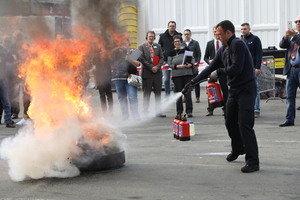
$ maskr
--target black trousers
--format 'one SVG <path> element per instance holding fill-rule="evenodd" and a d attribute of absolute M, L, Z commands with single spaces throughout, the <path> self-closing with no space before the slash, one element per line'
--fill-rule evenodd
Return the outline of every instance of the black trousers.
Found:
<path fill-rule="evenodd" d="M 173 77 L 172 79 L 174 83 L 175 87 L 175 92 L 181 92 L 185 85 L 191 81 L 193 77 L 192 75 L 187 75 L 185 76 Z M 190 92 L 185 95 L 184 95 L 186 102 L 186 108 L 185 110 L 187 114 L 192 114 L 193 110 L 192 98 L 191 97 L 191 92 Z M 181 97 L 177 99 L 176 105 L 177 113 L 183 113 L 184 109 L 183 106 L 182 97 Z"/>
<path fill-rule="evenodd" d="M 151 91 L 153 90 L 155 96 L 155 100 L 156 112 L 159 113 L 161 112 L 161 98 L 162 82 L 162 78 L 160 77 L 156 78 L 143 78 L 142 81 L 143 99 L 143 108 L 144 112 L 148 112 L 150 100 Z"/>
<path fill-rule="evenodd" d="M 106 83 L 98 87 L 100 98 L 101 108 L 103 113 L 112 112 L 113 110 L 113 98 L 112 91 L 111 87 L 112 87 L 111 83 Z"/>
<path fill-rule="evenodd" d="M 226 118 L 225 122 L 231 141 L 232 151 L 238 153 L 244 152 L 245 150 L 246 155 L 245 159 L 247 164 L 259 164 L 258 151 L 258 147 L 255 132 L 253 128 L 254 126 L 254 107 L 256 95 L 256 87 L 255 79 L 249 83 L 238 88 L 229 88 L 229 96 L 227 101 L 226 110 Z"/>

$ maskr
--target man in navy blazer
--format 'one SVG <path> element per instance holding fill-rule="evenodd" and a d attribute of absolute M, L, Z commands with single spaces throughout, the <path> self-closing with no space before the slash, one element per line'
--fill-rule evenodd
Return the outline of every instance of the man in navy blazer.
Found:
<path fill-rule="evenodd" d="M 222 44 L 221 41 L 218 40 L 216 36 L 216 27 L 214 27 L 213 30 L 214 39 L 207 42 L 207 44 L 204 57 L 204 61 L 209 65 L 215 56 L 219 48 L 221 48 Z M 224 101 L 224 105 L 225 105 L 228 97 L 228 92 L 227 79 L 226 75 L 222 74 L 218 74 L 219 81 L 221 88 L 223 96 Z M 209 102 L 208 104 L 207 112 L 206 116 L 212 116 L 213 114 L 214 108 L 210 106 Z M 225 106 L 223 108 L 223 113 L 225 110 Z"/>
<path fill-rule="evenodd" d="M 189 50 L 193 52 L 193 56 L 195 60 L 195 63 L 199 63 L 201 59 L 201 51 L 200 47 L 199 42 L 191 38 L 192 34 L 190 29 L 185 29 L 184 31 L 184 35 L 185 39 L 183 43 L 183 45 L 189 49 Z M 198 85 L 195 85 L 195 91 L 196 99 L 196 103 L 200 103 L 200 84 L 196 84 Z M 194 68 L 194 77 L 198 75 L 198 69 Z"/>

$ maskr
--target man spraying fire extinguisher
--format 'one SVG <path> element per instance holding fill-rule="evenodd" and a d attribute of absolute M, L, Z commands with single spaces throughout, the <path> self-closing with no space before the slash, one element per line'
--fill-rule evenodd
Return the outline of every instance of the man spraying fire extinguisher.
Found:
<path fill-rule="evenodd" d="M 237 159 L 241 154 L 246 154 L 245 159 L 246 165 L 240 169 L 244 173 L 254 172 L 259 170 L 259 166 L 258 147 L 255 132 L 253 128 L 254 124 L 254 106 L 256 95 L 256 87 L 255 76 L 253 68 L 253 62 L 252 57 L 245 43 L 240 39 L 235 36 L 235 29 L 233 24 L 228 20 L 224 20 L 216 26 L 217 30 L 216 32 L 218 39 L 222 42 L 223 46 L 222 46 L 213 60 L 206 69 L 205 69 L 196 77 L 187 84 L 182 91 L 184 93 L 190 90 L 193 85 L 206 78 L 215 70 L 219 71 L 226 74 L 228 79 L 227 83 L 229 87 L 229 94 L 226 105 L 226 114 L 225 124 L 231 140 L 231 152 L 226 158 L 229 163 Z M 221 64 L 225 66 L 224 68 L 220 68 Z"/>

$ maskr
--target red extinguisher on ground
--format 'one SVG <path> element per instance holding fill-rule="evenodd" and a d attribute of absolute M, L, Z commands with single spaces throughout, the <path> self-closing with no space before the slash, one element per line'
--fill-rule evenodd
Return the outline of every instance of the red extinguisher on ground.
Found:
<path fill-rule="evenodd" d="M 176 132 L 178 129 L 177 121 L 178 119 L 178 113 L 175 118 L 172 122 L 172 129 L 173 137 L 176 138 Z"/>
<path fill-rule="evenodd" d="M 173 121 L 173 126 L 172 124 L 173 130 L 173 137 L 177 139 L 179 139 L 179 124 L 181 121 L 181 114 L 179 113 L 178 112 L 174 120 Z"/>
<path fill-rule="evenodd" d="M 190 124 L 187 120 L 186 115 L 184 115 L 184 116 L 179 124 L 179 140 L 182 141 L 186 141 L 190 140 Z"/>
<path fill-rule="evenodd" d="M 208 96 L 208 100 L 209 104 L 211 104 L 213 108 L 220 107 L 224 106 L 224 103 L 222 94 L 219 83 L 213 82 L 209 83 L 208 83 L 206 87 L 206 91 Z"/>

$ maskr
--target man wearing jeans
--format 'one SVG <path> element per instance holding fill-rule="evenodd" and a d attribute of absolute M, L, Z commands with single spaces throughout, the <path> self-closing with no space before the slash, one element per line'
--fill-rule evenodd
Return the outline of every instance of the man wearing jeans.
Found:
<path fill-rule="evenodd" d="M 285 122 L 279 125 L 281 127 L 294 126 L 295 117 L 296 111 L 296 104 L 295 106 L 296 99 L 296 95 L 298 87 L 300 87 L 300 56 L 299 52 L 300 38 L 300 14 L 295 21 L 296 27 L 296 31 L 292 29 L 287 29 L 285 34 L 280 43 L 279 46 L 287 51 L 285 59 L 285 64 L 283 72 L 284 75 L 287 75 L 286 82 L 286 96 L 287 96 L 286 100 L 287 110 Z"/>
<path fill-rule="evenodd" d="M 177 32 L 176 29 L 176 22 L 174 21 L 170 21 L 168 24 L 168 28 L 164 33 L 160 34 L 160 36 L 158 44 L 160 44 L 163 51 L 164 61 L 164 63 L 167 63 L 168 55 L 169 57 L 170 52 L 175 48 L 173 42 L 173 36 L 178 35 L 182 36 L 182 33 Z M 169 70 L 164 70 L 163 73 L 164 79 L 164 83 L 166 97 L 170 95 L 170 81 L 171 71 Z"/>
<path fill-rule="evenodd" d="M 4 118 L 6 125 L 7 128 L 15 128 L 15 124 L 11 117 L 11 105 L 9 101 L 8 94 L 9 87 L 7 78 L 6 59 L 6 51 L 1 45 L 0 47 L 0 100 L 3 106 L 4 112 Z"/>
<path fill-rule="evenodd" d="M 261 72 L 261 68 L 262 56 L 263 55 L 262 50 L 262 45 L 260 40 L 257 36 L 252 34 L 250 31 L 250 25 L 247 23 L 242 23 L 241 26 L 242 39 L 244 40 L 247 45 L 252 56 L 255 72 L 256 77 L 255 75 L 257 86 L 256 97 L 254 109 L 254 114 L 255 118 L 258 118 L 260 115 L 260 102 L 259 83 L 259 76 Z"/>

